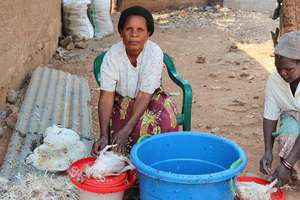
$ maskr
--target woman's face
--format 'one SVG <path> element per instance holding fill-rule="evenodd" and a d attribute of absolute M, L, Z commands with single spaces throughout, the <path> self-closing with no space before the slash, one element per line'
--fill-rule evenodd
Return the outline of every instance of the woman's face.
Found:
<path fill-rule="evenodd" d="M 275 58 L 275 65 L 277 70 L 280 75 L 286 82 L 291 83 L 300 77 L 300 61 L 295 60 L 280 56 L 282 57 L 278 58 Z"/>
<path fill-rule="evenodd" d="M 146 41 L 148 40 L 149 36 L 150 33 L 148 32 L 146 20 L 143 16 L 134 15 L 127 17 L 127 18 L 122 31 L 121 36 L 122 38 L 127 51 L 134 54 L 139 54 L 142 50 Z"/>

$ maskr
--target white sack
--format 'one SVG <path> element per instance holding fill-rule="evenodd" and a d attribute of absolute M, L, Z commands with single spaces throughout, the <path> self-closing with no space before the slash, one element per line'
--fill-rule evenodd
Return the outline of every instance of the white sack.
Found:
<path fill-rule="evenodd" d="M 105 36 L 109 35 L 113 33 L 113 26 L 111 17 L 110 13 L 111 5 L 111 0 L 91 0 L 91 5 L 89 11 L 90 18 L 92 23 L 94 27 L 95 37 L 97 38 L 101 38 Z"/>
<path fill-rule="evenodd" d="M 88 39 L 93 38 L 94 32 L 93 27 L 89 19 L 87 14 L 88 4 L 90 4 L 90 0 L 64 0 L 63 3 L 63 12 L 64 30 L 66 34 L 80 39 Z"/>

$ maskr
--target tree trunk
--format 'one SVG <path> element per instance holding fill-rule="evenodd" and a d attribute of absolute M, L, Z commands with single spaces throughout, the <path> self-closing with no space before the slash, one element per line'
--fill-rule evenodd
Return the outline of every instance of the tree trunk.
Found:
<path fill-rule="evenodd" d="M 283 0 L 282 10 L 280 18 L 280 33 L 281 35 L 287 32 L 294 31 L 300 31 L 300 1 L 298 0 Z"/>

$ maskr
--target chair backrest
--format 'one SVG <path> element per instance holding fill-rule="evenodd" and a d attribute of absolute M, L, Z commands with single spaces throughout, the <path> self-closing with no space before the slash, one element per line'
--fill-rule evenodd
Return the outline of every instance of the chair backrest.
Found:
<path fill-rule="evenodd" d="M 168 74 L 172 81 L 182 89 L 183 95 L 183 99 L 181 112 L 177 114 L 177 120 L 178 124 L 183 126 L 183 130 L 188 132 L 191 128 L 191 116 L 192 94 L 192 90 L 191 86 L 188 81 L 183 79 L 177 72 L 174 64 L 172 60 L 167 53 L 164 53 L 164 58 L 163 56 L 164 64 L 165 64 L 167 68 Z M 103 59 L 106 53 L 106 51 L 98 55 L 94 61 L 94 76 L 99 86 L 100 84 L 101 70 L 101 65 L 103 61 Z"/>

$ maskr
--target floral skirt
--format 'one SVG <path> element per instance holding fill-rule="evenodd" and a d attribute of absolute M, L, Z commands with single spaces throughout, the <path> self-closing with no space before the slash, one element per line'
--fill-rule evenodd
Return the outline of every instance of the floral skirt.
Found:
<path fill-rule="evenodd" d="M 155 134 L 169 132 L 174 131 L 178 131 L 177 114 L 176 106 L 174 102 L 165 92 L 158 88 L 154 94 L 147 108 L 136 125 L 130 136 L 129 140 L 131 145 L 135 143 L 140 136 L 147 134 Z M 124 97 L 116 93 L 114 100 L 114 104 L 113 108 L 111 124 L 111 133 L 112 135 L 120 130 L 127 122 L 130 119 L 135 99 L 128 97 Z"/>

